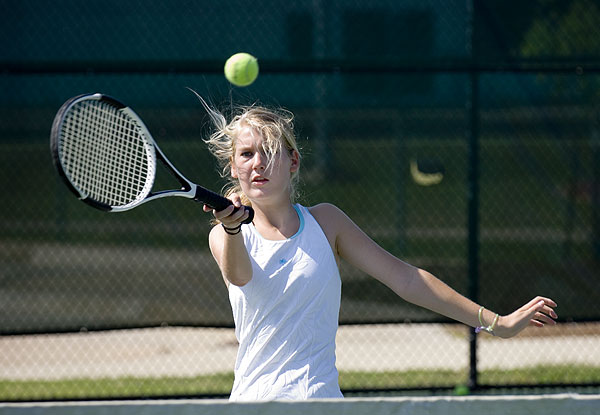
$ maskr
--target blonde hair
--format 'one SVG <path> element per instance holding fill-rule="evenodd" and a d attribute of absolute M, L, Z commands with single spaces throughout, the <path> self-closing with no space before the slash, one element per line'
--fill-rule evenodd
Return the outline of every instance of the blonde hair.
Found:
<path fill-rule="evenodd" d="M 268 161 L 267 168 L 272 165 L 276 156 L 286 150 L 290 156 L 295 150 L 300 155 L 293 124 L 294 116 L 290 111 L 283 109 L 272 109 L 257 105 L 241 106 L 233 111 L 231 121 L 227 122 L 226 117 L 219 111 L 210 107 L 200 96 L 196 94 L 208 113 L 214 126 L 215 130 L 208 139 L 204 140 L 212 154 L 216 157 L 219 164 L 221 177 L 228 179 L 228 183 L 223 190 L 226 198 L 235 193 L 240 195 L 243 204 L 251 205 L 250 200 L 243 192 L 237 179 L 231 177 L 231 169 L 236 148 L 236 141 L 243 127 L 248 126 L 261 133 L 263 140 L 262 146 Z M 293 204 L 298 196 L 299 168 L 290 175 L 290 200 Z"/>

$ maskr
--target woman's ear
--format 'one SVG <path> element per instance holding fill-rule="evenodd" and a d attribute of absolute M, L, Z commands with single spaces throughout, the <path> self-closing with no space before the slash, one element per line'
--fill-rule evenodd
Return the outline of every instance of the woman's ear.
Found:
<path fill-rule="evenodd" d="M 230 159 L 231 173 L 231 177 L 236 179 L 238 178 L 238 174 L 237 169 L 233 161 L 233 156 L 231 160 Z"/>
<path fill-rule="evenodd" d="M 299 151 L 293 150 L 290 156 L 291 163 L 290 172 L 294 172 L 298 170 L 299 169 L 300 161 L 300 156 L 298 152 Z"/>

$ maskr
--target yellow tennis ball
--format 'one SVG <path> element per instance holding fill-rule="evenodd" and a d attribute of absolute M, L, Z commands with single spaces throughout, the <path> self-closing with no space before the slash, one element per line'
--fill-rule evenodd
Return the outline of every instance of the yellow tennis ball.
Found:
<path fill-rule="evenodd" d="M 256 58 L 248 53 L 238 53 L 231 56 L 226 62 L 224 68 L 225 77 L 226 77 L 228 81 L 237 86 L 244 87 L 253 83 L 257 77 L 259 72 L 259 66 Z"/>
<path fill-rule="evenodd" d="M 470 394 L 470 389 L 468 386 L 464 385 L 457 385 L 454 389 L 454 395 L 459 396 L 466 396 Z"/>

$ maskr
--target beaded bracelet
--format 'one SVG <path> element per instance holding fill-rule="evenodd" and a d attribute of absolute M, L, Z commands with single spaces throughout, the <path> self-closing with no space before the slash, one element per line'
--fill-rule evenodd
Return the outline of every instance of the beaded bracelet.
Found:
<path fill-rule="evenodd" d="M 233 228 L 228 228 L 221 224 L 225 232 L 229 235 L 235 235 L 239 233 L 240 233 L 242 224 L 239 224 L 237 227 Z"/>
<path fill-rule="evenodd" d="M 486 327 L 483 322 L 482 319 L 482 312 L 484 309 L 483 305 L 479 310 L 478 314 L 478 318 L 481 325 L 475 328 L 475 333 L 478 333 L 482 331 L 486 331 L 491 334 L 494 335 L 494 329 L 497 323 L 499 318 L 499 314 L 497 313 L 496 313 L 493 321 L 492 324 Z"/>

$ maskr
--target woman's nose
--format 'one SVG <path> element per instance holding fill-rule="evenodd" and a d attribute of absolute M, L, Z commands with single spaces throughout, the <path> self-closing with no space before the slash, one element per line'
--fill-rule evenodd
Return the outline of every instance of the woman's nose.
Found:
<path fill-rule="evenodd" d="M 264 170 L 265 168 L 265 155 L 258 151 L 254 154 L 253 168 L 259 170 Z"/>

